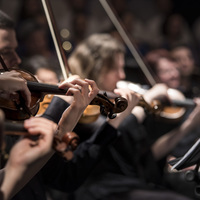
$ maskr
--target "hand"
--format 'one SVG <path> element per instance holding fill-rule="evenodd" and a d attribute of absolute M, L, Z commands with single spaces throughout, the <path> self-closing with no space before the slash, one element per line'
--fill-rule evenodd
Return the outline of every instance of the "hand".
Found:
<path fill-rule="evenodd" d="M 118 113 L 116 118 L 111 120 L 108 120 L 109 124 L 111 124 L 113 127 L 118 128 L 118 127 L 123 120 L 129 115 L 130 115 L 135 106 L 138 104 L 140 96 L 138 94 L 131 90 L 127 88 L 126 89 L 122 88 L 124 89 L 115 89 L 114 92 L 127 99 L 128 103 L 128 107 L 123 112 L 119 113 Z"/>
<path fill-rule="evenodd" d="M 69 88 L 66 94 L 66 95 L 75 97 L 74 98 L 73 101 L 71 104 L 73 106 L 80 108 L 82 107 L 83 109 L 84 110 L 94 98 L 97 94 L 98 94 L 99 90 L 95 82 L 92 80 L 84 79 L 86 80 L 76 79 L 75 79 L 70 82 L 66 81 L 60 84 L 59 87 L 59 88 L 63 89 L 67 87 L 68 88 Z"/>
<path fill-rule="evenodd" d="M 4 72 L 4 73 L 0 75 L 0 88 L 1 92 L 0 96 L 3 98 L 9 99 L 13 100 L 13 99 L 17 102 L 19 102 L 19 95 L 17 92 L 19 91 L 22 96 L 24 99 L 27 106 L 29 107 L 31 102 L 31 94 L 27 86 L 27 83 L 25 79 L 23 79 L 20 73 L 13 70 L 14 71 Z"/>
<path fill-rule="evenodd" d="M 73 99 L 70 103 L 71 105 L 64 111 L 62 116 L 59 122 L 59 136 L 62 137 L 65 133 L 70 132 L 72 131 L 78 122 L 85 109 L 90 103 L 98 93 L 99 91 L 95 82 L 91 80 L 85 79 L 86 80 L 76 79 L 68 83 L 69 82 L 64 82 L 58 87 L 64 89 L 65 87 L 69 88 L 66 95 L 73 95 Z"/>
<path fill-rule="evenodd" d="M 37 142 L 32 140 L 28 137 L 24 137 L 17 142 L 11 150 L 9 158 L 7 163 L 4 169 L 4 174 L 3 181 L 1 187 L 1 191 L 5 199 L 10 199 L 22 188 L 23 188 L 26 183 L 40 170 L 48 160 L 53 153 L 52 149 L 53 135 L 56 128 L 57 130 L 57 125 L 51 121 L 44 118 L 30 118 L 24 122 L 24 126 L 27 130 L 30 135 L 34 136 L 38 136 Z"/>
<path fill-rule="evenodd" d="M 133 91 L 127 88 L 122 88 L 124 89 L 116 89 L 115 88 L 114 93 L 118 94 L 122 97 L 126 98 L 128 102 L 128 106 L 124 112 L 122 113 L 126 112 L 130 114 L 133 108 L 138 105 L 139 99 L 140 99 L 140 95 Z"/>
<path fill-rule="evenodd" d="M 154 86 L 146 92 L 143 96 L 146 102 L 150 103 L 149 104 L 154 100 L 164 100 L 168 99 L 169 101 L 168 92 L 168 87 L 164 84 L 157 84 Z"/>
<path fill-rule="evenodd" d="M 57 125 L 53 122 L 47 119 L 43 118 L 40 118 L 34 117 L 24 121 L 24 126 L 27 130 L 30 135 L 34 136 L 38 136 L 38 140 L 36 141 L 31 140 L 29 137 L 25 137 L 15 144 L 11 151 L 8 162 L 9 167 L 10 166 L 19 168 L 18 167 L 20 166 L 25 167 L 31 164 L 44 156 L 50 152 L 52 147 L 53 135 L 54 134 L 57 127 Z"/>
<path fill-rule="evenodd" d="M 151 105 L 153 101 L 154 100 L 167 101 L 165 100 L 169 101 L 168 92 L 168 87 L 164 84 L 157 84 L 154 86 L 145 93 L 144 92 L 143 97 L 147 104 Z M 144 119 L 146 118 L 146 114 L 143 107 L 139 106 L 137 106 L 132 110 L 132 114 L 137 118 L 138 123 L 143 123 Z"/>
<path fill-rule="evenodd" d="M 189 127 L 194 128 L 198 127 L 199 126 L 200 112 L 200 98 L 195 98 L 194 101 L 196 104 L 196 106 L 193 110 L 188 117 L 186 121 L 186 124 L 188 121 Z"/>

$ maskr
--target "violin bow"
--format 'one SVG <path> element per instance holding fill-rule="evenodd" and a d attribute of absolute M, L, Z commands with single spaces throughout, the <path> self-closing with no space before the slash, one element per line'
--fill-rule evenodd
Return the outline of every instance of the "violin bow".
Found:
<path fill-rule="evenodd" d="M 67 60 L 65 55 L 64 50 L 62 47 L 60 39 L 55 21 L 55 20 L 51 6 L 49 0 L 41 0 L 45 13 L 48 23 L 51 33 L 54 43 L 58 57 L 63 73 L 63 76 L 65 77 L 65 81 L 67 77 L 65 76 L 64 75 L 66 75 L 65 69 L 67 68 L 69 73 L 68 73 L 70 76 L 70 69 L 67 63 Z M 100 105 L 102 112 L 106 109 L 102 106 L 103 101 L 106 104 L 112 106 L 110 107 L 114 107 L 117 104 L 112 103 L 105 95 L 97 94 L 97 98 L 94 98 L 92 102 L 90 102 L 94 104 L 92 105 Z M 126 109 L 127 105 L 127 100 L 123 98 L 120 99 L 120 100 L 123 104 L 123 106 L 121 106 L 123 112 Z M 113 112 L 109 112 L 109 118 L 114 117 L 114 113 Z M 120 112 L 121 110 L 117 111 Z M 108 107 L 110 106 L 105 106 Z"/>
<path fill-rule="evenodd" d="M 46 17 L 49 27 L 54 44 L 58 58 L 62 72 L 64 80 L 66 80 L 70 75 L 70 69 L 68 65 L 64 50 L 62 47 L 62 44 L 60 39 L 58 30 L 56 26 L 56 22 L 55 19 L 50 2 L 47 0 L 41 0 L 42 2 L 42 3 Z M 68 74 L 66 70 L 66 68 L 68 70 Z"/>
<path fill-rule="evenodd" d="M 126 32 L 122 26 L 119 20 L 118 18 L 117 20 L 116 14 L 115 14 L 113 9 L 110 8 L 112 7 L 108 4 L 107 0 L 99 0 L 101 4 L 108 16 L 119 33 L 127 46 L 138 64 L 148 80 L 151 85 L 152 86 L 156 84 L 156 82 L 149 70 L 142 59 L 140 55 L 132 43 Z"/>

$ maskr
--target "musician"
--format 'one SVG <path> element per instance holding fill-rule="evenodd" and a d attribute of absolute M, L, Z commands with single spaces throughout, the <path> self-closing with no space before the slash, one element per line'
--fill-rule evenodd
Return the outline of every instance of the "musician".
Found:
<path fill-rule="evenodd" d="M 18 91 L 19 91 L 22 96 L 25 100 L 26 106 L 28 106 L 29 108 L 31 101 L 31 94 L 27 86 L 27 84 L 26 80 L 22 78 L 20 73 L 15 71 L 11 71 L 9 72 L 1 72 L 0 77 L 0 83 L 1 81 L 0 90 L 0 96 L 1 98 L 10 99 L 14 101 L 19 102 L 19 97 L 18 93 L 15 92 Z"/>
<path fill-rule="evenodd" d="M 24 187 L 24 186 L 38 171 L 47 161 L 52 154 L 52 147 L 53 135 L 55 132 L 57 125 L 51 121 L 44 118 L 32 118 L 24 121 L 24 126 L 27 130 L 29 134 L 34 136 L 37 135 L 41 135 L 39 136 L 36 144 L 33 140 L 28 137 L 21 138 L 12 148 L 11 152 L 10 152 L 8 161 L 5 167 L 0 170 L 0 178 L 1 182 L 0 187 L 0 198 L 3 200 L 7 200 L 12 198 L 18 191 Z"/>
<path fill-rule="evenodd" d="M 1 11 L 0 12 L 0 49 L 0 53 L 2 57 L 5 61 L 5 63 L 10 69 L 13 68 L 18 68 L 20 63 L 21 63 L 21 60 L 15 50 L 17 49 L 18 43 L 16 39 L 16 34 L 14 28 L 14 23 L 6 14 Z"/>
<path fill-rule="evenodd" d="M 45 183 L 52 185 L 57 188 L 67 191 L 71 191 L 73 190 L 84 181 L 87 176 L 91 171 L 92 167 L 97 163 L 100 157 L 106 154 L 102 154 L 105 147 L 116 139 L 117 133 L 116 129 L 121 122 L 121 120 L 117 120 L 120 118 L 115 119 L 115 120 L 105 124 L 100 128 L 96 134 L 94 134 L 92 138 L 84 143 L 81 144 L 79 148 L 75 153 L 75 158 L 72 162 L 64 163 L 62 159 L 56 156 L 54 156 L 42 170 L 40 174 Z M 16 199 L 21 197 L 25 198 L 45 199 L 43 187 L 38 181 L 38 176 L 31 180 L 33 190 L 28 186 L 24 188 L 25 194 L 22 190 L 15 198 Z M 58 108 L 62 106 L 62 100 L 58 106 L 53 108 L 57 111 L 50 112 L 49 116 L 52 115 L 59 120 L 61 118 L 56 116 L 59 111 L 61 116 L 66 107 L 63 109 Z M 72 175 L 77 172 L 79 173 L 77 179 Z M 137 101 L 133 99 L 132 109 Z M 111 127 L 112 123 L 117 123 L 117 126 Z M 135 118 L 135 123 L 131 120 L 131 124 L 134 124 L 138 122 Z M 80 171 L 80 164 L 85 171 Z M 123 114 L 119 115 L 123 120 L 124 118 Z M 134 98 L 134 93 L 130 95 Z M 130 114 L 130 110 L 125 114 Z M 59 174 L 58 171 L 63 173 Z M 119 170 L 118 166 L 116 170 Z"/>
<path fill-rule="evenodd" d="M 102 158 L 99 163 L 93 170 L 91 174 L 86 181 L 74 194 L 75 199 L 127 199 L 145 199 L 148 197 L 156 199 L 188 199 L 188 198 L 174 193 L 167 190 L 162 190 L 160 169 L 157 164 L 156 160 L 159 160 L 170 152 L 184 135 L 188 134 L 192 128 L 198 125 L 198 117 L 200 113 L 200 109 L 198 105 L 194 113 L 190 116 L 186 122 L 176 129 L 171 131 L 156 141 L 154 145 L 150 146 L 147 135 L 142 123 L 146 116 L 143 108 L 137 107 L 132 107 L 131 113 L 120 125 L 118 129 L 121 133 L 118 139 L 104 151 Z M 116 83 L 120 80 L 125 78 L 124 67 L 124 48 L 119 42 L 107 34 L 94 34 L 79 44 L 69 58 L 69 65 L 72 72 L 79 75 L 83 78 L 87 77 L 95 79 L 100 89 L 104 90 L 117 92 L 116 87 Z M 102 126 L 103 115 L 97 121 L 91 124 L 78 124 L 75 128 L 81 139 L 85 140 L 89 135 L 94 133 L 94 129 Z M 55 105 L 59 105 L 59 109 L 64 109 L 68 102 L 63 103 L 63 98 L 55 97 L 46 111 L 44 116 L 55 121 L 59 120 L 59 114 L 55 109 Z M 167 91 L 167 86 L 158 84 L 146 93 L 143 97 L 149 102 L 156 97 L 166 95 Z M 74 158 L 71 162 L 76 162 L 76 154 Z M 86 129 L 88 134 L 86 136 Z"/>
<path fill-rule="evenodd" d="M 155 77 L 157 77 L 157 81 L 166 83 L 170 87 L 182 92 L 187 98 L 194 98 L 198 90 L 194 88 L 197 83 L 195 79 L 190 79 L 192 75 L 191 74 L 194 68 L 192 59 L 189 55 L 189 51 L 183 47 L 176 47 L 171 53 L 167 50 L 163 49 L 156 49 L 149 52 L 145 57 L 148 64 L 155 74 Z M 194 112 L 194 107 L 187 107 L 185 112 L 181 119 L 176 122 L 170 123 L 163 122 L 159 123 L 155 123 L 150 120 L 148 121 L 149 126 L 148 133 L 155 138 L 159 135 L 167 132 L 174 127 L 175 128 L 180 124 L 187 119 L 192 112 Z M 167 159 L 171 159 L 171 157 L 179 157 L 185 154 L 189 149 L 196 141 L 200 135 L 200 130 L 198 126 L 195 126 L 190 132 L 189 134 L 185 135 L 171 152 L 171 156 Z M 184 174 L 180 172 L 178 173 L 171 173 L 170 170 L 168 174 L 168 171 L 165 176 L 167 183 L 170 187 L 180 191 L 179 187 L 180 188 L 186 188 L 182 190 L 191 196 L 194 195 L 194 185 L 191 183 L 189 183 L 183 179 Z M 189 57 L 184 58 L 185 62 L 181 58 L 182 54 Z M 182 85 L 182 81 L 187 82 L 187 90 L 184 83 Z M 177 54 L 175 59 L 175 55 L 172 56 L 174 50 L 174 54 Z M 184 68 L 183 72 L 181 72 L 181 68 Z M 181 59 L 178 62 L 178 57 Z M 192 84 L 189 84 L 190 80 Z M 180 99 L 179 97 L 176 99 Z"/>
<path fill-rule="evenodd" d="M 200 93 L 199 86 L 199 76 L 200 72 L 199 70 L 199 66 L 197 66 L 195 58 L 194 53 L 190 47 L 186 45 L 180 45 L 173 47 L 170 52 L 172 56 L 179 64 L 179 69 L 181 76 L 181 90 L 185 95 L 188 99 L 189 98 L 199 97 Z"/>
<path fill-rule="evenodd" d="M 138 97 L 133 92 L 128 94 L 125 90 L 119 94 L 121 94 L 128 99 L 130 108 L 121 114 L 116 119 L 105 122 L 104 121 L 102 126 L 98 128 L 91 138 L 86 141 L 81 143 L 78 148 L 74 153 L 76 156 L 76 160 L 72 162 L 67 162 L 62 158 L 55 154 L 48 162 L 43 169 L 40 170 L 23 189 L 14 196 L 13 199 L 46 199 L 45 189 L 45 185 L 49 185 L 54 188 L 58 188 L 61 190 L 72 191 L 80 185 L 81 185 L 101 157 L 105 148 L 117 138 L 118 134 L 117 129 L 116 129 L 126 116 L 130 114 L 131 108 L 135 106 L 138 102 Z M 62 108 L 63 103 L 52 108 L 56 109 L 50 114 L 58 118 L 59 129 L 58 133 L 62 135 L 67 130 L 72 130 L 75 124 L 79 118 L 86 106 L 96 95 L 98 91 L 97 87 L 94 81 L 90 80 L 77 80 L 77 79 L 70 82 L 64 82 L 58 87 L 62 88 L 71 87 L 73 88 L 68 92 L 73 95 L 70 102 L 71 104 Z M 9 26 L 13 24 L 10 18 L 2 12 L 0 12 L 0 28 L 1 32 L 6 34 L 6 42 L 2 50 L 8 50 L 7 54 L 11 55 L 6 57 L 6 53 L 2 56 L 8 68 L 18 67 L 21 61 L 16 52 L 17 43 L 13 26 Z M 11 148 L 16 141 L 16 137 L 6 136 L 6 152 L 8 153 Z M 0 38 L 4 36 L 4 34 L 0 34 Z M 91 88 L 89 91 L 89 84 Z"/>
<path fill-rule="evenodd" d="M 40 135 L 37 142 L 28 137 L 21 138 L 12 148 L 10 153 L 8 162 L 6 164 L 5 168 L 0 171 L 1 179 L 1 184 L 0 191 L 2 196 L 1 199 L 5 200 L 9 199 L 21 189 L 43 166 L 53 154 L 54 152 L 52 148 L 53 137 L 55 133 L 60 136 L 64 135 L 64 134 L 73 129 L 73 128 L 80 116 L 84 108 L 81 107 L 87 105 L 96 94 L 98 90 L 93 81 L 87 80 L 90 84 L 93 89 L 91 95 L 89 92 L 89 98 L 85 98 L 88 94 L 87 89 L 89 85 L 84 83 L 85 82 L 77 80 L 73 83 L 80 86 L 82 85 L 82 95 L 76 85 L 74 88 L 72 83 L 62 83 L 60 87 L 72 86 L 68 89 L 68 93 L 73 95 L 75 97 L 75 101 L 71 105 L 71 107 L 63 113 L 63 116 L 59 124 L 59 131 L 56 124 L 48 119 L 35 117 L 29 119 L 24 122 L 24 127 L 30 135 Z M 7 97 L 4 94 L 4 98 L 6 98 L 9 100 L 9 96 L 15 92 L 20 90 L 22 91 L 29 91 L 25 83 L 25 87 L 20 87 L 24 81 L 19 75 L 19 74 L 12 71 L 0 75 L 1 86 L 2 91 L 7 93 Z M 9 83 L 4 81 L 8 81 L 16 83 L 14 88 L 12 85 L 8 89 Z M 3 125 L 1 123 L 1 128 Z M 72 114 L 70 117 L 70 113 Z"/>
<path fill-rule="evenodd" d="M 51 154 L 53 135 L 56 129 L 57 129 L 57 125 L 51 121 L 44 118 L 32 118 L 24 121 L 24 126 L 27 130 L 30 135 L 40 135 L 40 136 L 34 146 L 30 144 L 34 142 L 29 138 L 22 138 L 15 144 L 10 153 L 9 159 L 5 167 L 0 170 L 0 199 L 5 200 L 9 199 L 21 189 L 30 180 L 45 163 L 49 158 Z M 29 107 L 31 99 L 30 92 L 28 89 L 26 82 L 20 75 L 21 74 L 15 71 L 11 71 L 0 74 L 0 85 L 1 92 L 0 97 L 8 100 L 13 99 L 17 102 L 19 102 L 19 95 L 15 92 L 20 91 L 22 95 L 25 100 L 27 106 Z M 4 121 L 4 114 L 2 110 L 0 110 L 0 119 L 1 133 L 0 131 L 1 144 L 3 143 Z M 3 150 L 3 147 L 0 146 L 0 149 Z"/>
<path fill-rule="evenodd" d="M 5 168 L 0 171 L 1 185 L 0 189 L 1 195 L 1 199 L 5 200 L 9 199 L 19 191 L 43 166 L 54 153 L 52 150 L 52 146 L 53 136 L 56 132 L 59 137 L 72 130 L 75 125 L 80 117 L 84 109 L 92 99 L 97 95 L 98 89 L 93 81 L 88 80 L 84 81 L 80 80 L 76 80 L 69 82 L 64 82 L 59 86 L 63 88 L 68 87 L 68 95 L 74 95 L 74 100 L 69 108 L 64 112 L 62 117 L 59 123 L 59 130 L 54 122 L 44 118 L 33 118 L 29 119 L 24 122 L 24 127 L 30 135 L 40 135 L 37 142 L 27 137 L 23 138 L 15 144 L 12 148 L 10 153 L 8 162 L 6 164 Z M 11 95 L 16 97 L 16 101 L 18 100 L 15 94 L 16 91 L 20 91 L 25 94 L 24 96 L 27 101 L 27 107 L 30 103 L 30 93 L 27 87 L 25 80 L 19 76 L 19 72 L 11 71 L 10 72 L 6 72 L 0 75 L 1 86 L 2 94 L 4 94 L 2 98 L 7 98 L 8 101 Z M 89 90 L 88 92 L 89 83 L 92 89 L 90 94 Z M 15 85 L 10 85 L 10 83 L 15 83 Z M 8 146 L 9 144 L 7 141 L 6 143 Z M 81 86 L 81 92 L 79 91 Z M 9 137 L 5 138 L 9 140 Z M 77 89 L 77 85 L 79 86 Z"/>

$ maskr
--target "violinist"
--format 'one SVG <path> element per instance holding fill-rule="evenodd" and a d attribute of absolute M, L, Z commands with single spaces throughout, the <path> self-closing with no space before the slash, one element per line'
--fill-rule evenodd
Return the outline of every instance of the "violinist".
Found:
<path fill-rule="evenodd" d="M 197 63 L 195 58 L 194 53 L 190 47 L 186 45 L 178 45 L 174 47 L 173 47 L 170 52 L 172 56 L 179 64 L 179 69 L 181 77 L 181 90 L 184 94 L 186 97 L 190 98 L 199 97 L 200 93 L 199 84 L 199 77 L 200 73 L 199 68 L 196 63 Z"/>
<path fill-rule="evenodd" d="M 103 157 L 106 160 L 105 165 L 108 161 L 106 170 L 104 167 L 101 169 L 106 171 L 111 166 L 115 168 L 114 171 L 120 172 L 119 175 L 120 176 L 122 171 L 121 167 L 121 162 L 118 162 L 119 165 L 113 165 L 113 160 L 116 157 L 111 157 L 111 159 L 107 160 L 110 157 L 107 151 L 104 152 L 108 145 L 117 137 L 117 133 L 116 129 L 124 118 L 133 110 L 128 108 L 127 113 L 123 113 L 119 114 L 119 118 L 117 118 L 112 121 L 110 120 L 98 129 L 96 133 L 91 132 L 95 134 L 88 140 L 80 144 L 79 148 L 75 152 L 75 158 L 70 162 L 64 162 L 61 158 L 54 155 L 45 166 L 23 189 L 13 198 L 18 199 L 45 199 L 44 190 L 43 191 L 44 181 L 48 185 L 55 188 L 65 191 L 71 192 L 83 183 L 88 175 L 91 173 L 92 168 L 98 163 L 99 159 Z M 52 108 L 47 110 L 46 116 L 50 118 L 53 116 L 58 123 L 63 112 L 66 108 L 66 102 L 59 100 L 59 104 L 52 103 Z M 137 95 L 130 93 L 126 96 L 134 103 L 129 103 L 130 107 L 134 107 L 137 102 Z M 100 199 L 100 194 L 93 190 L 92 194 L 96 193 Z M 78 104 L 79 100 L 74 102 Z M 95 182 L 98 188 L 98 183 Z M 133 117 L 135 119 L 135 123 L 138 121 Z M 131 179 L 134 182 L 134 181 L 136 179 Z M 133 155 L 132 158 L 136 158 Z M 122 160 L 122 166 L 124 163 Z M 111 161 L 112 165 L 109 165 Z M 184 200 L 184 197 L 180 198 Z M 82 170 L 80 170 L 80 165 L 81 167 Z M 94 53 L 95 58 L 97 58 Z M 43 181 L 41 184 L 41 179 Z M 164 194 L 162 191 L 162 196 Z M 111 193 L 115 193 L 115 191 Z"/>
<path fill-rule="evenodd" d="M 147 63 L 151 68 L 155 74 L 155 77 L 157 77 L 159 83 L 165 83 L 168 87 L 173 88 L 179 91 L 183 92 L 182 83 L 182 77 L 179 69 L 181 68 L 180 64 L 171 54 L 168 50 L 162 49 L 151 50 L 146 56 L 146 59 Z M 195 130 L 186 137 L 185 138 L 182 142 L 179 142 L 179 147 L 174 151 L 175 155 L 176 156 L 180 156 L 181 154 L 185 154 L 187 150 L 196 140 L 199 136 L 200 133 L 197 126 Z M 170 124 L 167 126 L 176 127 L 178 123 L 179 124 L 183 122 L 189 115 L 192 112 L 193 108 L 188 108 L 183 119 L 177 122 L 177 123 Z M 191 69 L 185 69 L 185 74 L 188 73 L 186 72 L 187 70 L 190 74 Z M 188 98 L 192 96 L 187 96 Z M 162 125 L 166 127 L 163 123 Z M 153 134 L 155 135 L 155 131 Z M 164 127 L 163 130 L 164 132 Z"/>
<path fill-rule="evenodd" d="M 1 185 L 0 189 L 1 195 L 1 199 L 4 200 L 11 199 L 20 189 L 24 187 L 29 180 L 37 173 L 54 153 L 52 149 L 52 143 L 55 132 L 60 136 L 73 129 L 73 128 L 82 114 L 82 111 L 96 95 L 98 91 L 98 89 L 93 81 L 88 80 L 86 81 L 81 81 L 77 80 L 70 83 L 69 82 L 65 82 L 60 85 L 60 87 L 68 87 L 68 95 L 73 95 L 75 100 L 68 109 L 64 112 L 62 117 L 59 123 L 59 131 L 57 125 L 53 122 L 47 119 L 43 118 L 34 117 L 25 121 L 24 126 L 27 130 L 30 135 L 40 135 L 37 141 L 37 143 L 28 137 L 21 138 L 11 149 L 9 154 L 9 158 L 5 166 L 1 171 Z M 31 95 L 30 94 L 23 78 L 20 77 L 18 72 L 12 71 L 10 72 L 6 72 L 0 76 L 1 88 L 3 92 L 5 98 L 9 99 L 11 95 L 14 95 L 14 92 L 19 91 L 24 92 L 27 96 L 23 95 L 28 99 L 27 104 L 28 106 L 31 100 L 27 98 Z M 92 87 L 91 94 L 88 90 L 88 84 Z M 7 135 L 6 140 L 6 146 L 9 145 L 8 141 L 9 137 Z M 15 86 L 11 85 L 9 88 L 9 83 L 15 83 Z M 72 85 L 79 85 L 79 89 L 77 86 Z M 80 91 L 80 86 L 81 88 L 82 94 Z"/>
<path fill-rule="evenodd" d="M 38 137 L 37 144 L 33 145 L 33 141 L 27 137 L 22 138 L 13 146 L 9 155 L 9 158 L 5 167 L 0 170 L 1 183 L 0 188 L 0 199 L 4 200 L 8 200 L 12 198 L 15 194 L 23 188 L 25 184 L 29 182 L 29 181 L 40 169 L 45 164 L 52 154 L 52 149 L 53 135 L 57 127 L 57 125 L 51 121 L 44 118 L 32 118 L 28 119 L 24 122 L 24 126 L 27 130 L 30 135 L 41 135 Z"/>
<path fill-rule="evenodd" d="M 15 27 L 14 23 L 11 18 L 4 13 L 5 12 L 0 11 L 0 53 L 6 65 L 10 69 L 14 69 L 19 68 L 19 64 L 21 63 L 21 60 L 16 52 L 16 47 L 17 49 L 18 43 L 16 38 L 16 34 L 14 29 Z"/>
<path fill-rule="evenodd" d="M 52 147 L 53 135 L 57 129 L 57 125 L 51 121 L 44 118 L 32 118 L 24 121 L 24 126 L 27 130 L 30 135 L 40 135 L 35 146 L 30 144 L 34 142 L 28 137 L 21 138 L 13 147 L 10 153 L 9 159 L 5 167 L 0 170 L 0 199 L 4 200 L 8 200 L 22 188 L 38 171 L 42 167 L 52 154 Z M 9 71 L 11 72 L 6 72 L 0 75 L 1 91 L 1 97 L 7 99 L 14 98 L 17 102 L 19 97 L 16 92 L 19 90 L 26 101 L 27 106 L 29 106 L 31 98 L 30 96 L 30 92 L 27 87 L 26 82 L 20 75 L 19 73 L 14 71 Z M 0 119 L 1 133 L 0 131 L 1 144 L 4 142 L 2 142 L 4 131 L 4 113 L 0 109 Z M 1 151 L 3 147 L 0 146 Z"/>
<path fill-rule="evenodd" d="M 27 86 L 27 84 L 26 80 L 22 78 L 20 73 L 15 71 L 11 71 L 7 72 L 4 72 L 0 74 L 0 80 L 1 84 L 0 89 L 0 97 L 3 98 L 7 99 L 11 99 L 14 101 L 19 102 L 19 94 L 15 92 L 17 91 L 20 91 L 20 93 L 25 100 L 25 102 L 28 107 L 30 106 L 31 98 L 31 94 Z"/>
<path fill-rule="evenodd" d="M 124 120 L 119 123 L 118 130 L 121 134 L 102 154 L 102 158 L 92 172 L 83 185 L 74 193 L 73 198 L 78 199 L 85 199 L 89 200 L 98 199 L 146 199 L 150 197 L 157 199 L 190 199 L 182 195 L 180 195 L 168 190 L 163 190 L 160 181 L 162 181 L 159 168 L 156 161 L 160 159 L 171 151 L 182 137 L 197 123 L 199 106 L 191 117 L 196 120 L 191 124 L 189 119 L 184 125 L 160 138 L 154 146 L 148 145 L 147 134 L 142 124 L 146 116 L 143 108 L 138 107 L 134 108 L 136 104 L 129 105 L 130 113 Z M 107 91 L 113 91 L 123 95 L 123 90 L 116 89 L 116 84 L 120 79 L 125 79 L 124 66 L 124 49 L 122 44 L 111 36 L 107 34 L 94 34 L 87 38 L 79 45 L 76 48 L 69 58 L 69 65 L 72 72 L 84 78 L 88 77 L 96 81 L 100 89 Z M 78 124 L 75 128 L 82 142 L 94 134 L 94 129 L 102 128 L 103 121 L 105 121 L 104 117 L 100 116 L 95 123 L 87 124 Z M 63 110 L 68 103 L 63 101 L 63 98 L 55 97 L 44 114 L 56 122 L 61 115 L 55 111 L 55 105 L 59 105 L 59 109 Z M 144 98 L 149 102 L 160 95 L 167 95 L 167 86 L 158 84 L 145 94 Z M 128 96 L 133 95 L 131 91 L 127 89 L 126 91 Z M 74 159 L 68 163 L 76 162 L 76 153 Z M 172 140 L 174 142 L 168 143 Z M 185 130 L 183 127 L 187 127 Z M 152 187 L 148 186 L 155 185 Z"/>
<path fill-rule="evenodd" d="M 194 101 L 199 101 L 199 97 L 194 95 L 199 89 L 195 89 L 195 79 L 191 79 L 194 84 L 187 84 L 188 89 L 186 90 L 185 84 L 182 84 L 182 81 L 187 82 L 189 81 L 191 74 L 194 69 L 193 62 L 194 60 L 189 56 L 191 52 L 185 47 L 177 47 L 171 52 L 165 49 L 156 49 L 149 52 L 145 57 L 148 65 L 149 65 L 157 78 L 158 82 L 163 82 L 170 87 L 182 92 L 188 98 L 193 98 Z M 179 142 L 167 158 L 170 159 L 173 157 L 178 157 L 185 154 L 189 148 L 193 145 L 200 135 L 200 130 L 198 126 L 198 123 L 194 121 L 190 121 L 190 117 L 196 112 L 198 117 L 198 106 L 195 108 L 187 108 L 185 113 L 181 120 L 180 120 L 175 123 L 169 123 L 163 122 L 159 123 L 154 123 L 150 120 L 148 120 L 148 124 L 153 124 L 149 128 L 149 134 L 153 136 L 152 138 L 158 137 L 161 134 L 163 134 L 174 128 L 176 128 L 187 121 L 193 127 Z M 188 195 L 193 196 L 194 185 L 182 179 L 184 172 L 174 173 L 170 173 L 170 170 L 168 174 L 166 171 L 165 180 L 169 186 L 175 190 L 179 190 L 178 187 L 187 188 L 183 191 Z M 186 56 L 183 60 L 182 54 Z"/>
<path fill-rule="evenodd" d="M 117 119 L 115 121 L 109 122 L 99 129 L 93 137 L 89 140 L 80 145 L 76 153 L 78 157 L 76 162 L 67 163 L 66 160 L 55 154 L 47 163 L 44 168 L 41 169 L 12 199 L 38 199 L 42 200 L 46 199 L 46 195 L 45 186 L 48 186 L 62 190 L 68 191 L 72 191 L 80 185 L 86 178 L 99 159 L 103 150 L 109 144 L 117 137 L 117 133 L 116 128 L 121 120 Z M 59 126 L 58 134 L 62 136 L 67 131 L 71 131 L 80 117 L 82 112 L 92 99 L 96 96 L 98 89 L 94 81 L 90 80 L 75 80 L 70 83 L 64 82 L 58 87 L 63 88 L 72 88 L 67 91 L 74 97 L 71 100 L 71 104 L 68 109 L 60 110 L 55 107 L 55 115 L 58 111 L 62 116 L 57 122 Z M 6 64 L 9 69 L 18 68 L 21 61 L 16 52 L 17 42 L 14 28 L 12 20 L 7 15 L 1 11 L 0 14 L 0 40 L 2 45 L 1 54 Z M 6 152 L 9 153 L 12 147 L 18 139 L 18 137 L 6 136 Z M 133 99 L 133 103 L 137 103 L 136 95 Z M 63 180 L 64 184 L 61 184 L 58 180 Z M 124 116 L 123 114 L 120 119 L 123 120 Z M 64 175 L 59 172 L 63 171 Z M 89 91 L 89 84 L 91 88 Z M 27 106 L 29 103 L 27 100 Z"/>

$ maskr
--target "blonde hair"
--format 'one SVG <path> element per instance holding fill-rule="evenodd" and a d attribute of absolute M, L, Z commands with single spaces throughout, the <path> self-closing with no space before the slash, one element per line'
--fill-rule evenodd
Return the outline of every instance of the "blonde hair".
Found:
<path fill-rule="evenodd" d="M 116 53 L 125 53 L 125 49 L 123 45 L 118 40 L 114 38 L 109 34 L 93 34 L 77 46 L 71 55 L 68 61 L 69 61 L 69 65 L 71 70 L 73 74 L 77 74 L 81 77 L 84 78 L 88 78 L 94 80 L 99 84 L 100 84 L 101 76 L 109 71 L 115 67 L 114 64 L 114 57 Z"/>

